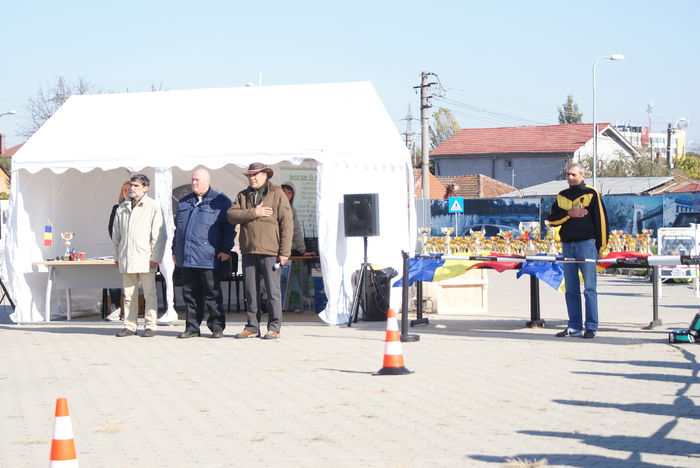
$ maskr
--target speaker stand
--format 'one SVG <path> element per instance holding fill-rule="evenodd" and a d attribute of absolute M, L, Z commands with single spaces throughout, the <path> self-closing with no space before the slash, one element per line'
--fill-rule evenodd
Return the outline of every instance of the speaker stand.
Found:
<path fill-rule="evenodd" d="M 361 266 L 356 290 L 353 299 L 350 316 L 347 324 L 348 328 L 352 326 L 353 321 L 356 323 L 358 319 L 359 311 L 360 297 L 362 297 L 362 302 L 366 310 L 368 302 L 367 293 L 367 281 L 371 280 L 373 285 L 377 286 L 376 274 L 370 263 L 368 262 L 367 255 L 368 243 L 367 236 L 363 236 L 364 248 L 364 260 Z"/>
<path fill-rule="evenodd" d="M 4 283 L 0 277 L 0 286 L 2 290 L 2 298 L 0 298 L 0 302 L 1 302 L 6 298 L 7 298 L 13 311 L 15 310 L 15 305 Z"/>

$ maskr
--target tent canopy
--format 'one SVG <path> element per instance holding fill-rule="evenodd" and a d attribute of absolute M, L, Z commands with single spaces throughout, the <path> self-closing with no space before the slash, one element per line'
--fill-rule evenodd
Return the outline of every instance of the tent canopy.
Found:
<path fill-rule="evenodd" d="M 379 193 L 380 236 L 370 239 L 369 260 L 378 265 L 400 267 L 400 251 L 414 248 L 413 187 L 409 154 L 370 82 L 238 88 L 72 96 L 15 155 L 13 162 L 9 228 L 6 251 L 11 290 L 18 306 L 13 318 L 17 321 L 38 321 L 44 306 L 45 270 L 31 263 L 63 253 L 59 235 L 55 236 L 53 249 L 42 246 L 44 224 L 51 220 L 55 233 L 74 230 L 89 256 L 112 254 L 104 225 L 121 183 L 133 172 L 144 172 L 153 178 L 150 195 L 159 200 L 172 237 L 171 189 L 188 181 L 188 172 L 197 166 L 211 169 L 213 185 L 232 197 L 247 184 L 240 170 L 256 160 L 276 167 L 274 182 L 279 184 L 279 170 L 301 167 L 315 169 L 319 247 L 329 303 L 321 317 L 332 325 L 346 322 L 352 295 L 350 275 L 362 262 L 362 238 L 345 238 L 342 206 L 344 193 Z M 168 274 L 173 268 L 168 255 L 160 269 Z"/>
<path fill-rule="evenodd" d="M 58 174 L 72 168 L 82 172 L 98 169 L 107 170 L 125 167 L 135 171 L 147 167 L 178 167 L 188 171 L 201 163 L 215 170 L 231 163 L 241 165 L 249 161 L 260 161 L 272 164 L 284 160 L 294 163 L 310 158 L 322 163 L 351 154 L 354 162 L 376 162 L 376 154 L 383 154 L 381 160 L 388 164 L 406 164 L 407 151 L 399 146 L 400 137 L 369 82 L 356 83 L 211 89 L 96 95 L 74 95 L 46 122 L 15 156 L 12 168 L 33 173 L 46 168 Z"/>

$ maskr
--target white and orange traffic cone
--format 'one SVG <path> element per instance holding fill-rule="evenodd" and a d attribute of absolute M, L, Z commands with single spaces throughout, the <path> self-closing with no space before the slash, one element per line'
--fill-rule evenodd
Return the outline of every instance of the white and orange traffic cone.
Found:
<path fill-rule="evenodd" d="M 387 321 L 383 367 L 372 375 L 403 375 L 413 373 L 404 366 L 404 362 L 398 324 L 394 310 L 389 308 L 387 314 Z"/>
<path fill-rule="evenodd" d="M 71 421 L 66 398 L 59 398 L 56 400 L 54 434 L 51 445 L 50 460 L 49 468 L 78 468 L 78 464 Z"/>

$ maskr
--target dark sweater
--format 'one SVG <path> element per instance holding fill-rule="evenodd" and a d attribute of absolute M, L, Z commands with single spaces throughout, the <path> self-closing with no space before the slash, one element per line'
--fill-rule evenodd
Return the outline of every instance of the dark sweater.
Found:
<path fill-rule="evenodd" d="M 595 239 L 599 253 L 607 247 L 608 227 L 607 214 L 599 194 L 594 188 L 582 183 L 564 190 L 558 194 L 548 217 L 551 225 L 561 227 L 559 235 L 562 242 L 576 242 L 591 239 Z M 575 206 L 580 206 L 588 210 L 588 214 L 580 218 L 572 218 L 568 215 L 568 211 Z"/>

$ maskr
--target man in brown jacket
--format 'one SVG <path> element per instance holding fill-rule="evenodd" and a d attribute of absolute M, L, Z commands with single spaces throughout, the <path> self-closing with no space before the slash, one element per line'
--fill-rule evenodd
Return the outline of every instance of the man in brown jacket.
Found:
<path fill-rule="evenodd" d="M 242 261 L 244 280 L 244 290 L 247 302 L 247 323 L 243 331 L 234 338 L 246 338 L 259 335 L 261 314 L 258 303 L 259 279 L 264 280 L 269 315 L 266 335 L 264 339 L 278 339 L 282 320 L 280 281 L 281 266 L 286 263 L 291 253 L 291 245 L 294 228 L 292 213 L 288 200 L 281 187 L 273 185 L 269 180 L 273 174 L 272 169 L 261 163 L 252 163 L 244 174 L 248 177 L 249 187 L 239 193 L 226 214 L 230 223 L 240 225 L 239 234 L 239 244 L 242 255 Z"/>

